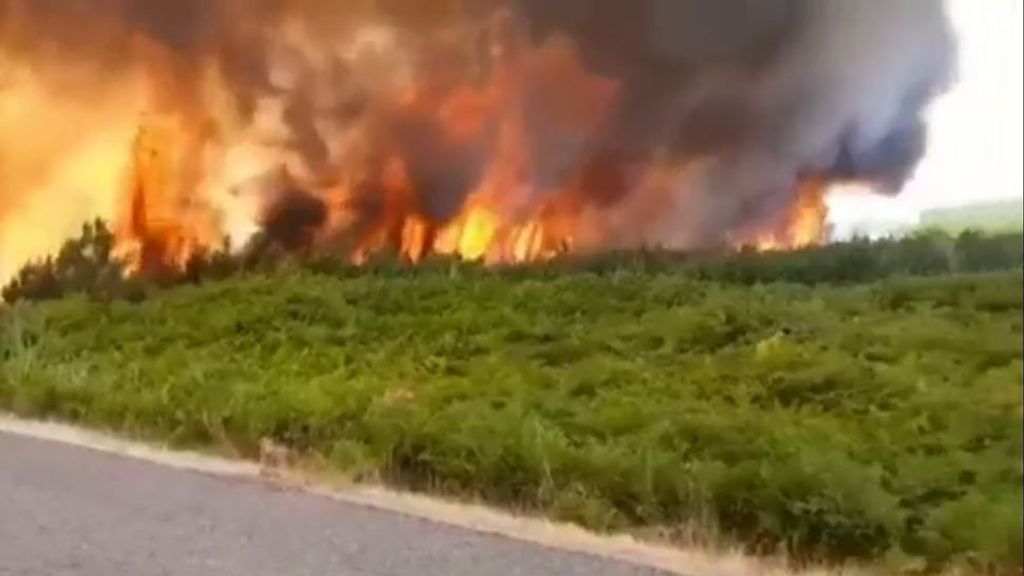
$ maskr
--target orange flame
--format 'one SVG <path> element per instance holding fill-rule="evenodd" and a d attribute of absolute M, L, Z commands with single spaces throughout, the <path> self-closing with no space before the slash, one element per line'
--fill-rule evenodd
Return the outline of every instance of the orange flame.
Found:
<path fill-rule="evenodd" d="M 125 261 L 129 272 L 152 276 L 166 269 L 183 269 L 192 257 L 216 245 L 219 234 L 212 212 L 193 191 L 199 185 L 200 155 L 204 146 L 200 135 L 186 133 L 180 124 L 171 120 L 149 122 L 141 127 L 133 144 L 131 170 L 126 192 L 128 196 L 124 211 L 115 228 L 118 255 Z"/>
<path fill-rule="evenodd" d="M 406 161 L 397 153 L 383 163 L 378 184 L 384 198 L 378 218 L 360 243 L 353 260 L 361 263 L 374 252 L 390 245 L 413 263 L 432 253 L 492 264 L 513 264 L 551 258 L 572 241 L 573 225 L 581 225 L 567 213 L 574 203 L 568 200 L 581 190 L 545 190 L 537 185 L 531 162 L 530 122 L 547 122 L 554 129 L 584 140 L 596 131 L 614 99 L 616 84 L 586 72 L 569 46 L 552 43 L 512 60 L 495 72 L 490 82 L 479 88 L 461 85 L 448 89 L 436 86 L 417 87 L 400 98 L 401 114 L 434 123 L 439 128 L 437 145 L 449 149 L 453 155 L 468 154 L 476 146 L 493 148 L 479 182 L 470 190 L 457 214 L 445 221 L 433 221 L 424 215 L 420 193 L 411 181 Z M 550 86 L 542 104 L 527 102 L 538 86 Z"/>
<path fill-rule="evenodd" d="M 811 178 L 801 183 L 796 192 L 796 201 L 790 208 L 783 224 L 777 231 L 761 235 L 755 244 L 758 249 L 764 251 L 791 250 L 820 245 L 827 240 L 828 207 L 825 200 L 826 182 L 816 178 Z"/>

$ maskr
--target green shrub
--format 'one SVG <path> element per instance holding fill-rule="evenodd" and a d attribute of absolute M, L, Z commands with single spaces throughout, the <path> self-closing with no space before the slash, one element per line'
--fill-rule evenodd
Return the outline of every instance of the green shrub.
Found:
<path fill-rule="evenodd" d="M 189 446 L 231 445 L 244 454 L 255 454 L 259 438 L 271 437 L 361 477 L 536 510 L 603 530 L 698 526 L 761 552 L 786 552 L 795 558 L 838 561 L 894 559 L 901 566 L 1018 570 L 1021 565 L 1021 319 L 1024 278 L 1017 272 L 890 280 L 854 286 L 746 285 L 700 279 L 688 263 L 665 263 L 654 253 L 605 269 L 561 263 L 529 270 L 488 270 L 436 261 L 419 270 L 382 263 L 357 273 L 330 260 L 152 293 L 140 305 L 79 296 L 0 310 L 0 408 L 31 416 L 50 416 Z M 864 258 L 863 246 L 849 245 L 850 259 Z"/>

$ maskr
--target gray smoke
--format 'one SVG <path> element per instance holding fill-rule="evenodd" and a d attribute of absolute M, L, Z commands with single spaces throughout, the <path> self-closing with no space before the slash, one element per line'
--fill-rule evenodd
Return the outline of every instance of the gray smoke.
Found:
<path fill-rule="evenodd" d="M 518 0 L 537 37 L 561 31 L 577 40 L 592 68 L 622 79 L 625 90 L 615 117 L 598 145 L 641 154 L 664 149 L 680 156 L 712 157 L 700 190 L 692 192 L 680 228 L 691 232 L 684 241 L 698 242 L 774 214 L 790 203 L 794 181 L 809 174 L 837 180 L 865 180 L 877 184 L 880 190 L 898 191 L 922 158 L 926 136 L 924 113 L 929 102 L 947 88 L 954 72 L 955 44 L 942 2 L 935 0 L 637 0 L 622 2 L 617 0 Z"/>

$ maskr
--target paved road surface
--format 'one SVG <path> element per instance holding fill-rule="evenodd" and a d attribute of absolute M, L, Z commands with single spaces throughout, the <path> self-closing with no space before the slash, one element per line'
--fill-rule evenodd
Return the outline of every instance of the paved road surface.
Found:
<path fill-rule="evenodd" d="M 542 576 L 654 576 L 655 572 L 614 562 L 549 549 L 340 502 L 315 495 L 281 491 L 251 482 L 201 475 L 78 448 L 0 433 L 0 576 L 306 576 Z"/>

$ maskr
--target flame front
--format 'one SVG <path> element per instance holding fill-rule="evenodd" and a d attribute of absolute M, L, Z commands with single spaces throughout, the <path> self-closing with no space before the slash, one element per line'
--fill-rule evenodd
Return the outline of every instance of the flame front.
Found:
<path fill-rule="evenodd" d="M 244 105 L 214 57 L 184 64 L 176 54 L 143 38 L 129 44 L 128 66 L 94 80 L 76 70 L 69 90 L 64 64 L 0 53 L 0 60 L 19 72 L 0 84 L 0 157 L 8 173 L 0 176 L 0 256 L 5 276 L 27 260 L 53 251 L 75 222 L 98 215 L 114 222 L 118 253 L 131 272 L 149 276 L 184 268 L 191 258 L 220 248 L 228 238 L 234 246 L 242 246 L 250 235 L 286 226 L 308 228 L 294 244 L 325 251 L 346 249 L 357 264 L 382 250 L 392 250 L 414 263 L 436 253 L 489 264 L 517 264 L 549 259 L 568 252 L 589 252 L 652 244 L 684 249 L 696 243 L 688 234 L 665 233 L 676 214 L 696 214 L 699 207 L 687 205 L 689 177 L 670 178 L 657 152 L 637 155 L 600 139 L 620 99 L 619 81 L 589 71 L 573 43 L 557 37 L 534 43 L 498 18 L 482 32 L 466 25 L 438 32 L 429 51 L 380 23 L 349 28 L 341 41 L 282 15 L 281 34 L 265 52 L 272 73 L 269 87 Z M 756 244 L 765 250 L 801 247 L 824 241 L 826 180 L 808 179 L 797 188 L 784 218 L 755 225 Z M 273 214 L 306 214 L 275 207 L 299 197 L 320 208 L 293 222 L 273 223 Z M 43 199 L 64 215 L 56 219 L 32 204 Z M 477 46 L 482 33 L 485 49 L 465 52 L 465 46 Z M 92 105 L 88 95 L 114 99 Z M 73 122 L 85 133 L 64 134 Z M 29 229 L 45 241 L 25 241 Z"/>
<path fill-rule="evenodd" d="M 797 191 L 796 201 L 789 209 L 782 226 L 775 231 L 761 234 L 754 245 L 760 250 L 767 251 L 799 249 L 819 245 L 827 240 L 828 208 L 825 199 L 825 188 L 828 183 L 815 179 L 809 179 L 800 185 Z"/>

